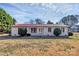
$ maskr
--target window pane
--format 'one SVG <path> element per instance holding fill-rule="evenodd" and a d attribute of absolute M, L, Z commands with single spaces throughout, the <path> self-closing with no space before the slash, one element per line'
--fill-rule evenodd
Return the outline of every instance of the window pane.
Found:
<path fill-rule="evenodd" d="M 37 29 L 35 28 L 31 28 L 31 32 L 34 33 L 38 32 L 37 31 Z"/>
<path fill-rule="evenodd" d="M 48 32 L 51 32 L 51 28 L 48 28 Z"/>
<path fill-rule="evenodd" d="M 42 33 L 43 32 L 43 28 L 39 28 L 39 32 Z"/>

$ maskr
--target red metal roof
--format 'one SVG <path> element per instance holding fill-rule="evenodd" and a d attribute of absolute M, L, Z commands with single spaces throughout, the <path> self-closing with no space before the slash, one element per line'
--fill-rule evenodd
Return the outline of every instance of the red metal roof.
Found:
<path fill-rule="evenodd" d="M 54 24 L 15 24 L 17 25 L 13 25 L 13 27 L 28 27 L 37 26 L 41 27 L 42 26 L 61 26 L 65 27 L 66 25 Z"/>
<path fill-rule="evenodd" d="M 13 27 L 25 26 L 32 26 L 32 24 L 17 24 L 12 26 L 15 26 Z"/>

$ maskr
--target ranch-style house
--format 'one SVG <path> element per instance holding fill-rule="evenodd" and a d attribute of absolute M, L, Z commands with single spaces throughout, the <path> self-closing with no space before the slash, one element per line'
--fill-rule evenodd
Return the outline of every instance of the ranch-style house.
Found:
<path fill-rule="evenodd" d="M 11 28 L 11 36 L 19 36 L 18 31 L 19 28 L 26 28 L 27 29 L 27 33 L 31 35 L 32 36 L 55 36 L 54 33 L 53 33 L 55 28 L 59 28 L 61 30 L 61 34 L 58 36 L 68 36 L 68 26 L 63 24 L 16 24 L 17 25 L 13 25 Z"/>

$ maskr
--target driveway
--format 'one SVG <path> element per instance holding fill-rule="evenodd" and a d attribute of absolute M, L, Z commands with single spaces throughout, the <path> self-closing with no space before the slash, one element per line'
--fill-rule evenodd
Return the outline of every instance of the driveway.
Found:
<path fill-rule="evenodd" d="M 9 34 L 8 34 L 0 34 L 0 40 L 11 39 L 16 39 L 20 37 L 18 37 L 9 36 Z"/>

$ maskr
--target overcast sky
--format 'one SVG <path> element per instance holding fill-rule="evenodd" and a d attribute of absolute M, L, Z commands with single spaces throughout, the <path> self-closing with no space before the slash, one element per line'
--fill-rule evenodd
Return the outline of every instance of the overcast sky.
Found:
<path fill-rule="evenodd" d="M 27 22 L 31 19 L 33 19 L 33 20 L 37 18 L 39 18 L 46 22 L 49 20 L 50 20 L 55 23 L 61 19 L 63 17 L 69 15 L 73 15 L 71 14 L 75 15 L 79 15 L 79 4 L 75 3 L 77 4 L 66 4 L 62 3 L 64 4 L 59 3 L 61 4 L 57 3 L 59 4 L 53 3 L 54 4 L 48 3 L 50 4 L 40 3 L 35 4 L 37 3 L 23 3 L 25 4 L 21 3 L 22 4 L 19 3 L 15 4 L 11 4 L 3 3 L 5 4 L 0 3 L 0 7 L 2 8 L 9 14 L 17 20 L 17 23 L 22 23 Z"/>

